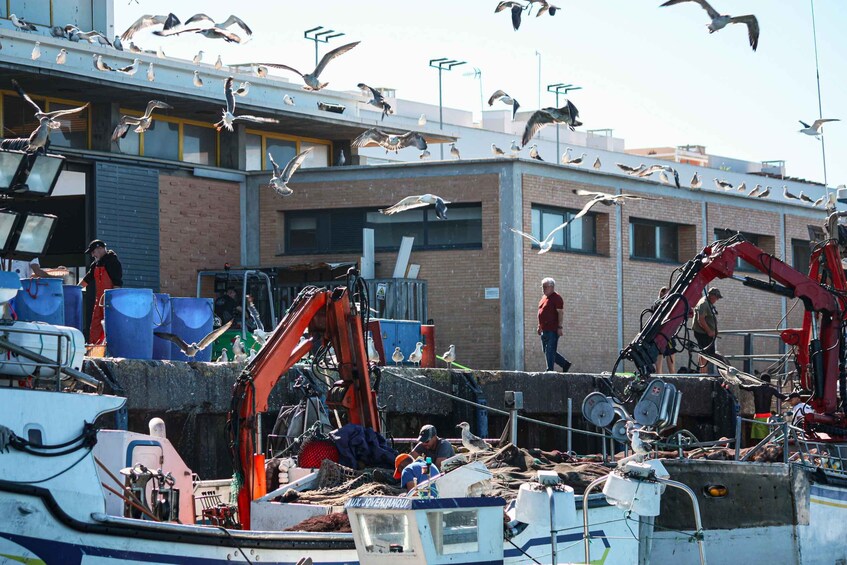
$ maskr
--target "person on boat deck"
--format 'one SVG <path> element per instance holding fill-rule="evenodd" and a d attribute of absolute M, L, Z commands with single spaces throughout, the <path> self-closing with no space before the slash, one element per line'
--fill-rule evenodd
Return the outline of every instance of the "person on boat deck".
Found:
<path fill-rule="evenodd" d="M 717 328 L 716 311 L 713 305 L 723 296 L 718 288 L 711 288 L 706 295 L 700 299 L 695 307 L 692 325 L 693 332 L 700 349 L 702 352 L 712 356 L 716 355 L 715 349 L 718 332 Z M 709 364 L 704 358 L 699 359 L 699 373 L 707 373 L 707 369 Z"/>
<path fill-rule="evenodd" d="M 416 460 L 409 454 L 400 454 L 395 459 L 395 469 L 394 478 L 400 480 L 401 487 L 408 491 L 414 488 L 418 485 L 440 474 L 438 467 L 433 463 L 428 464 L 424 461 L 420 459 Z"/>
<path fill-rule="evenodd" d="M 416 444 L 410 453 L 413 458 L 423 457 L 424 459 L 429 457 L 439 468 L 444 460 L 455 455 L 455 450 L 449 441 L 438 437 L 436 428 L 432 425 L 424 425 L 420 430 L 419 436 Z"/>
<path fill-rule="evenodd" d="M 788 401 L 791 406 L 791 411 L 792 425 L 798 427 L 802 427 L 805 414 L 813 412 L 813 408 L 803 401 L 799 392 L 793 392 L 788 395 Z"/>
<path fill-rule="evenodd" d="M 767 373 L 763 373 L 758 377 L 763 383 L 758 385 L 740 385 L 740 389 L 753 392 L 754 407 L 755 413 L 754 419 L 761 423 L 756 423 L 752 425 L 750 440 L 760 440 L 766 437 L 769 432 L 769 428 L 765 424 L 769 419 L 772 413 L 771 408 L 772 399 L 775 397 L 783 401 L 787 400 L 788 396 L 784 395 L 775 387 L 771 384 L 771 376 Z M 759 442 L 754 441 L 754 444 Z"/>
<path fill-rule="evenodd" d="M 122 287 L 122 266 L 114 251 L 108 249 L 104 241 L 95 238 L 89 245 L 86 251 L 94 260 L 88 272 L 78 286 L 85 288 L 90 284 L 94 284 L 95 292 L 95 298 L 91 321 L 89 336 L 89 344 L 104 344 L 106 338 L 103 326 L 104 312 L 104 294 L 106 290 Z"/>

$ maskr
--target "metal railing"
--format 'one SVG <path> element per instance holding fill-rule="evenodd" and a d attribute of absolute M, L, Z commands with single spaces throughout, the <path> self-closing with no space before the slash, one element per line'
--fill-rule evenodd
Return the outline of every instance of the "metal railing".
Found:
<path fill-rule="evenodd" d="M 725 358 L 729 360 L 735 359 L 743 361 L 743 371 L 749 373 L 753 373 L 753 363 L 757 361 L 770 363 L 771 364 L 783 361 L 786 347 L 780 338 L 781 329 L 744 329 L 740 330 L 719 330 L 720 337 L 738 336 L 742 337 L 743 341 L 742 349 L 744 354 L 724 355 Z M 757 353 L 755 347 L 757 339 L 776 339 L 778 343 L 778 352 Z"/>
<path fill-rule="evenodd" d="M 783 462 L 788 464 L 789 458 L 789 433 L 790 427 L 787 421 L 780 419 L 772 419 L 767 422 L 737 416 L 736 421 L 735 444 L 735 461 L 747 461 L 766 445 L 772 442 L 776 442 L 781 441 L 783 445 Z M 745 422 L 765 426 L 769 429 L 769 433 L 762 439 L 755 446 L 742 456 L 741 453 L 741 446 L 742 424 Z"/>
<path fill-rule="evenodd" d="M 803 439 L 797 433 L 796 444 L 799 450 L 794 456 L 802 466 L 813 468 L 822 469 L 828 473 L 833 473 L 847 478 L 847 446 L 840 444 L 827 443 Z"/>

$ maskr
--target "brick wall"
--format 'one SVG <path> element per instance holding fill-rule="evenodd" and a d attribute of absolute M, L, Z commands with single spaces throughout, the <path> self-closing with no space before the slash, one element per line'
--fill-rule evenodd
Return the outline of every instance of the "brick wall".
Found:
<path fill-rule="evenodd" d="M 436 322 L 436 352 L 441 355 L 451 343 L 456 345 L 458 363 L 480 369 L 500 368 L 500 309 L 498 300 L 484 300 L 484 287 L 499 287 L 499 180 L 496 174 L 422 177 L 326 182 L 303 182 L 305 174 L 292 182 L 293 195 L 283 198 L 266 189 L 260 190 L 260 261 L 262 266 L 283 266 L 322 261 L 358 261 L 361 253 L 304 255 L 284 255 L 284 212 L 291 210 L 310 210 L 323 208 L 386 207 L 409 195 L 429 193 L 436 194 L 454 203 L 482 202 L 483 249 L 449 250 L 413 250 L 410 261 L 421 266 L 418 277 L 428 282 L 428 316 Z M 376 253 L 376 278 L 391 278 L 396 257 L 396 253 Z"/>
<path fill-rule="evenodd" d="M 235 183 L 164 174 L 159 177 L 160 227 L 160 269 L 161 291 L 176 296 L 195 296 L 197 271 L 207 269 L 222 269 L 226 262 L 237 267 L 240 263 L 240 208 L 239 185 Z"/>

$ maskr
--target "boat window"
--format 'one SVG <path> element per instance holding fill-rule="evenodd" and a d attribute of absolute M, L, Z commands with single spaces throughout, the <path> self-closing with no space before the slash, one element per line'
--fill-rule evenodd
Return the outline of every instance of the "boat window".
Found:
<path fill-rule="evenodd" d="M 362 538 L 366 551 L 370 553 L 414 553 L 407 515 L 399 513 L 375 513 L 369 514 L 365 513 L 359 515 L 359 521 L 362 534 Z"/>
<path fill-rule="evenodd" d="M 445 555 L 463 553 L 475 553 L 479 551 L 478 515 L 476 510 L 431 512 L 427 514 L 434 545 L 438 554 Z"/>

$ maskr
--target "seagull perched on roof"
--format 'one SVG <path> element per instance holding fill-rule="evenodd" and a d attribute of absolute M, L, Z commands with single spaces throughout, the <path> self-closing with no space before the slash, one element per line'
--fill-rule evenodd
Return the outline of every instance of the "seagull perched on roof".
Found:
<path fill-rule="evenodd" d="M 714 182 L 717 188 L 720 188 L 726 191 L 730 190 L 734 188 L 732 184 L 726 181 L 720 180 L 716 178 L 714 178 Z"/>
<path fill-rule="evenodd" d="M 570 158 L 570 154 L 571 148 L 568 148 L 562 158 L 562 164 L 566 165 L 575 166 L 580 166 L 583 162 L 587 155 L 586 153 L 582 153 L 579 157 L 572 159 Z"/>
<path fill-rule="evenodd" d="M 497 89 L 489 98 L 488 101 L 488 106 L 493 106 L 495 101 L 499 101 L 507 105 L 512 107 L 512 118 L 513 120 L 520 105 L 517 100 L 512 97 L 502 90 Z"/>
<path fill-rule="evenodd" d="M 456 146 L 454 142 L 450 144 L 450 154 L 457 159 L 460 159 L 461 157 L 459 149 Z"/>
<path fill-rule="evenodd" d="M 593 167 L 595 170 L 599 170 L 602 166 L 601 160 L 600 160 L 599 156 L 598 156 L 593 164 Z"/>
<path fill-rule="evenodd" d="M 36 41 L 31 53 L 31 58 L 32 60 L 36 60 L 40 58 L 41 56 L 40 42 Z"/>
<path fill-rule="evenodd" d="M 737 191 L 740 192 L 745 192 L 746 190 L 746 184 L 745 182 L 741 182 L 736 188 Z"/>
<path fill-rule="evenodd" d="M 357 87 L 367 94 L 371 97 L 367 104 L 374 106 L 382 111 L 381 120 L 383 120 L 386 114 L 390 115 L 394 113 L 391 105 L 387 103 L 382 93 L 378 90 L 363 83 L 358 83 Z"/>
<path fill-rule="evenodd" d="M 403 362 L 404 358 L 404 356 L 399 346 L 397 346 L 394 351 L 392 355 L 392 360 L 396 363 L 394 364 L 398 365 Z"/>
<path fill-rule="evenodd" d="M 221 55 L 219 54 L 216 61 L 214 65 L 214 67 L 216 70 L 220 70 L 221 69 L 223 65 Z"/>
<path fill-rule="evenodd" d="M 385 215 L 390 215 L 412 209 L 423 207 L 430 205 L 434 205 L 437 218 L 443 220 L 447 218 L 447 205 L 451 202 L 443 200 L 440 196 L 430 194 L 422 194 L 424 195 L 407 196 L 397 203 L 387 208 L 378 211 Z"/>
<path fill-rule="evenodd" d="M 809 203 L 813 203 L 814 201 L 813 199 L 803 193 L 801 189 L 798 196 L 801 201 Z"/>
<path fill-rule="evenodd" d="M 654 164 L 636 174 L 640 177 L 645 177 L 650 175 L 657 171 L 660 172 L 660 181 L 666 184 L 670 184 L 670 179 L 663 173 L 668 173 L 673 175 L 675 188 L 681 188 L 678 171 L 670 165 Z"/>
<path fill-rule="evenodd" d="M 363 147 L 373 144 L 383 147 L 386 151 L 393 151 L 396 153 L 402 148 L 413 146 L 422 151 L 427 150 L 427 144 L 423 135 L 417 132 L 411 131 L 401 135 L 392 135 L 375 128 L 372 128 L 367 130 L 353 140 L 352 145 L 356 147 Z"/>
<path fill-rule="evenodd" d="M 37 31 L 37 27 L 33 24 L 28 22 L 22 18 L 18 18 L 15 14 L 11 14 L 10 19 L 15 27 L 23 31 Z"/>
<path fill-rule="evenodd" d="M 278 119 L 261 117 L 250 115 L 240 115 L 236 116 L 234 113 L 236 108 L 235 97 L 233 93 L 233 77 L 228 77 L 225 82 L 225 91 L 226 107 L 222 113 L 222 119 L 214 124 L 218 131 L 224 128 L 231 132 L 234 130 L 232 124 L 236 121 L 245 121 L 257 123 L 278 123 Z"/>
<path fill-rule="evenodd" d="M 488 451 L 492 449 L 484 440 L 471 433 L 469 424 L 466 422 L 462 422 L 456 426 L 462 429 L 461 438 L 463 446 L 473 453 L 483 451 Z"/>
<path fill-rule="evenodd" d="M 135 58 L 132 64 L 124 67 L 115 69 L 118 72 L 129 76 L 133 76 L 137 71 L 140 64 L 140 58 Z"/>
<path fill-rule="evenodd" d="M 139 117 L 125 115 L 121 117 L 111 137 L 112 142 L 117 143 L 119 139 L 124 138 L 128 132 L 131 126 L 137 126 L 134 130 L 137 134 L 146 131 L 152 123 L 152 114 L 155 109 L 173 109 L 172 105 L 157 100 L 153 100 L 148 102 L 144 115 Z"/>
<path fill-rule="evenodd" d="M 802 129 L 798 131 L 810 136 L 819 137 L 821 134 L 821 128 L 823 124 L 828 122 L 841 121 L 838 119 L 825 119 L 821 118 L 816 120 L 810 125 L 806 123 L 801 120 L 797 120 L 805 127 Z"/>
<path fill-rule="evenodd" d="M 154 335 L 162 339 L 168 340 L 177 345 L 184 355 L 191 358 L 195 356 L 210 345 L 219 337 L 228 330 L 232 323 L 232 319 L 230 321 L 209 333 L 198 342 L 188 344 L 176 334 L 165 332 L 154 332 Z"/>
<path fill-rule="evenodd" d="M 68 53 L 66 49 L 62 48 L 57 55 L 56 60 L 56 64 L 59 65 L 64 65 L 66 62 L 67 53 Z"/>
<path fill-rule="evenodd" d="M 302 78 L 305 84 L 302 89 L 309 91 L 317 91 L 326 87 L 329 83 L 321 83 L 319 79 L 321 72 L 325 69 L 329 62 L 357 46 L 361 42 L 357 41 L 341 46 L 325 54 L 312 73 L 304 74 L 290 66 L 272 63 L 262 63 L 262 65 L 294 72 Z"/>
<path fill-rule="evenodd" d="M 762 185 L 758 184 L 745 196 L 752 197 L 754 197 L 761 193 L 762 189 Z"/>
<path fill-rule="evenodd" d="M 11 83 L 21 98 L 22 98 L 35 109 L 34 118 L 39 121 L 39 125 L 30 135 L 28 141 L 28 150 L 33 152 L 40 149 L 44 149 L 48 141 L 50 130 L 61 128 L 61 123 L 57 118 L 73 114 L 80 112 L 88 107 L 88 103 L 80 107 L 45 112 L 29 97 L 16 80 L 12 79 Z"/>
<path fill-rule="evenodd" d="M 203 58 L 204 52 L 205 51 L 201 50 L 194 56 L 193 60 L 193 64 L 197 65 L 201 63 Z"/>
<path fill-rule="evenodd" d="M 606 205 L 620 205 L 623 201 L 628 199 L 637 200 L 655 200 L 652 198 L 644 197 L 627 194 L 614 195 L 577 189 L 572 191 L 579 196 L 592 196 L 592 199 L 575 215 L 567 221 L 557 227 L 552 229 L 542 241 L 539 240 L 532 235 L 521 231 L 514 228 L 510 228 L 511 231 L 529 240 L 540 247 L 539 254 L 543 254 L 549 251 L 552 247 L 557 233 L 563 230 L 572 222 L 588 213 L 593 206 L 599 203 Z"/>
<path fill-rule="evenodd" d="M 294 97 L 291 96 L 287 94 L 286 93 L 283 97 L 283 102 L 287 105 L 291 106 L 295 106 L 295 102 Z"/>
<path fill-rule="evenodd" d="M 800 200 L 798 199 L 800 198 L 789 191 L 787 185 L 783 185 L 783 196 L 788 199 Z"/>
<path fill-rule="evenodd" d="M 537 148 L 537 144 L 533 144 L 530 149 L 530 156 L 531 158 L 536 160 L 543 161 L 543 160 L 540 155 Z"/>
<path fill-rule="evenodd" d="M 492 154 L 496 157 L 500 156 L 504 156 L 505 154 L 503 150 L 496 146 L 496 144 L 492 143 L 491 146 Z"/>
<path fill-rule="evenodd" d="M 560 108 L 549 107 L 538 110 L 532 114 L 527 122 L 522 139 L 522 145 L 527 145 L 531 138 L 541 129 L 547 125 L 552 124 L 564 123 L 572 130 L 583 124 L 577 120 L 579 113 L 574 104 L 567 100 L 565 105 Z"/>
<path fill-rule="evenodd" d="M 692 178 L 690 183 L 690 187 L 693 189 L 697 189 L 701 188 L 702 184 L 702 181 L 701 181 L 697 172 L 695 172 Z"/>
<path fill-rule="evenodd" d="M 247 96 L 249 91 L 250 83 L 249 81 L 245 81 L 240 84 L 237 89 L 234 90 L 234 94 L 242 97 Z"/>
<path fill-rule="evenodd" d="M 419 126 L 423 126 L 426 125 L 427 121 L 426 115 L 422 113 L 418 120 L 418 124 Z"/>
<path fill-rule="evenodd" d="M 199 71 L 195 70 L 193 74 L 193 82 L 194 86 L 201 88 L 205 85 L 202 79 L 199 75 Z"/>
<path fill-rule="evenodd" d="M 287 185 L 294 173 L 302 164 L 314 147 L 308 147 L 306 150 L 300 153 L 293 158 L 286 164 L 285 168 L 281 170 L 273 158 L 270 152 L 268 152 L 268 157 L 273 168 L 273 174 L 270 180 L 269 185 L 276 193 L 282 196 L 287 196 L 294 193 Z"/>
<path fill-rule="evenodd" d="M 147 72 L 146 77 L 147 75 L 147 80 L 151 82 L 155 81 L 155 75 L 153 62 L 150 62 L 148 66 Z"/>
<path fill-rule="evenodd" d="M 760 30 L 757 18 L 753 15 L 747 15 L 734 17 L 727 15 L 721 15 L 705 0 L 668 0 L 660 6 L 665 7 L 687 2 L 695 2 L 703 8 L 711 19 L 708 28 L 710 34 L 720 30 L 728 25 L 737 23 L 746 25 L 748 29 L 748 37 L 750 45 L 755 52 L 757 48 Z"/>
<path fill-rule="evenodd" d="M 94 65 L 97 70 L 106 72 L 110 71 L 114 71 L 114 69 L 104 62 L 102 55 L 93 54 Z"/>
<path fill-rule="evenodd" d="M 521 16 L 523 11 L 527 6 L 520 2 L 509 0 L 504 0 L 499 2 L 495 10 L 495 14 L 509 8 L 511 13 L 511 19 L 514 30 L 517 31 L 521 24 Z"/>
<path fill-rule="evenodd" d="M 517 144 L 515 140 L 512 140 L 511 146 L 510 149 L 512 157 L 517 157 L 521 149 L 521 146 Z"/>

